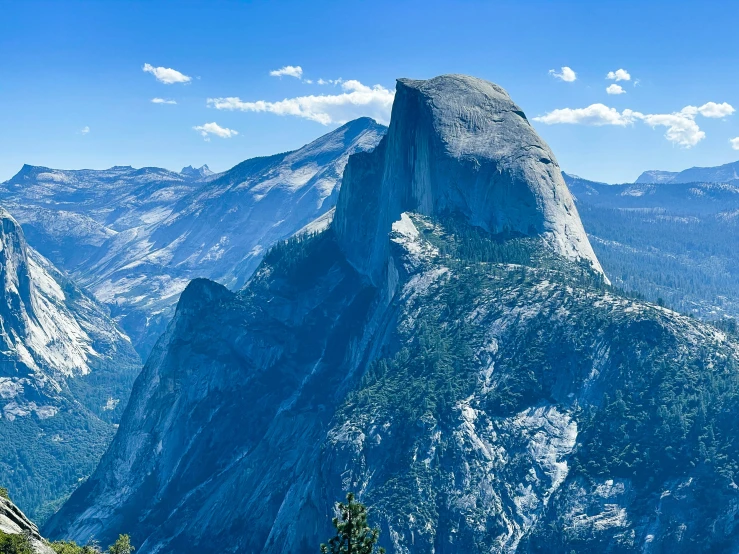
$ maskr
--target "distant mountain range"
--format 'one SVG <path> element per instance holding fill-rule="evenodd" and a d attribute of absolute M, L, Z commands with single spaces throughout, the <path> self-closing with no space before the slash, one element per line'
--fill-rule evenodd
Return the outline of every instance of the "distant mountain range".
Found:
<path fill-rule="evenodd" d="M 654 302 L 661 300 L 669 306 L 704 319 L 713 320 L 728 316 L 739 318 L 739 251 L 732 246 L 739 243 L 739 182 L 721 183 L 670 183 L 607 185 L 564 174 L 564 178 L 575 198 L 584 225 L 594 249 L 607 274 L 615 285 L 633 293 L 637 293 Z"/>
<path fill-rule="evenodd" d="M 634 183 L 640 184 L 657 183 L 727 183 L 732 181 L 739 180 L 739 161 L 714 167 L 694 167 L 678 172 L 672 172 L 656 170 L 651 170 L 643 172 Z"/>
<path fill-rule="evenodd" d="M 334 208 L 344 166 L 350 154 L 375 148 L 386 128 L 365 117 L 351 122 L 295 151 L 246 161 L 221 174 L 213 174 L 206 165 L 198 169 L 187 166 L 179 173 L 157 168 L 114 167 L 108 170 L 59 170 L 25 165 L 16 176 L 0 185 L 0 202 L 20 221 L 31 244 L 111 309 L 112 314 L 129 335 L 144 358 L 172 316 L 179 295 L 193 277 L 208 277 L 235 289 L 243 286 L 271 245 L 290 236 Z"/>

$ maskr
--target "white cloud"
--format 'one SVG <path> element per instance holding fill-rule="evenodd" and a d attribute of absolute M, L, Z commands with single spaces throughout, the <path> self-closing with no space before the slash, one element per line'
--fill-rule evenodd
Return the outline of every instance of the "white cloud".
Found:
<path fill-rule="evenodd" d="M 303 82 L 307 84 L 313 84 L 313 80 L 309 79 L 304 79 Z"/>
<path fill-rule="evenodd" d="M 616 95 L 623 94 L 626 92 L 621 86 L 614 83 L 610 85 L 606 88 L 606 92 L 610 95 Z"/>
<path fill-rule="evenodd" d="M 699 107 L 687 106 L 678 112 L 663 114 L 644 114 L 627 109 L 620 111 L 601 104 L 594 104 L 585 108 L 572 109 L 570 108 L 558 109 L 533 119 L 546 124 L 579 124 L 599 126 L 607 125 L 626 126 L 638 120 L 642 121 L 653 128 L 660 126 L 667 127 L 665 138 L 671 142 L 687 148 L 694 146 L 704 139 L 706 135 L 695 121 L 696 115 L 713 118 L 729 115 L 735 111 L 733 107 L 726 103 L 718 104 L 711 101 Z"/>
<path fill-rule="evenodd" d="M 697 110 L 702 116 L 710 118 L 721 118 L 732 114 L 736 111 L 731 105 L 725 102 L 720 104 L 713 102 L 709 102 L 697 108 Z"/>
<path fill-rule="evenodd" d="M 687 148 L 694 146 L 699 142 L 704 139 L 706 135 L 699 127 L 694 118 L 696 113 L 691 105 L 678 112 L 667 114 L 652 114 L 640 115 L 642 120 L 648 125 L 654 128 L 658 126 L 668 127 L 664 137 L 669 141 Z"/>
<path fill-rule="evenodd" d="M 174 69 L 162 67 L 154 67 L 146 62 L 142 68 L 144 72 L 152 73 L 159 82 L 166 84 L 183 83 L 191 82 L 192 78 Z"/>
<path fill-rule="evenodd" d="M 556 78 L 566 82 L 574 82 L 576 79 L 576 72 L 569 67 L 563 66 L 560 73 L 558 73 L 553 69 L 549 70 L 549 74 Z"/>
<path fill-rule="evenodd" d="M 379 85 L 369 87 L 355 80 L 341 82 L 343 93 L 332 95 L 313 95 L 290 98 L 275 102 L 260 100 L 252 102 L 244 102 L 239 97 L 209 98 L 206 104 L 220 110 L 236 110 L 252 112 L 265 112 L 281 115 L 288 115 L 305 118 L 326 125 L 333 123 L 343 123 L 361 116 L 369 116 L 383 123 L 388 122 L 394 96 L 394 92 Z"/>
<path fill-rule="evenodd" d="M 206 141 L 210 141 L 210 135 L 214 135 L 223 138 L 230 138 L 239 134 L 237 131 L 219 126 L 216 122 L 213 122 L 198 126 L 193 127 L 194 130 L 199 131 Z"/>
<path fill-rule="evenodd" d="M 152 103 L 159 104 L 167 104 L 174 105 L 178 103 L 174 100 L 155 97 L 151 101 Z"/>
<path fill-rule="evenodd" d="M 299 66 L 292 66 L 288 65 L 281 68 L 277 70 L 270 71 L 270 76 L 278 77 L 287 76 L 293 77 L 298 79 L 302 79 L 303 69 Z"/>
<path fill-rule="evenodd" d="M 89 133 L 90 131 L 90 130 L 89 126 L 84 126 L 80 131 L 79 130 L 80 134 L 85 135 Z"/>
<path fill-rule="evenodd" d="M 734 138 L 730 139 L 729 139 L 732 149 L 737 150 L 739 150 L 739 137 Z"/>
<path fill-rule="evenodd" d="M 317 84 L 322 85 L 334 85 L 334 86 L 342 84 L 344 81 L 342 78 L 332 79 L 325 80 L 321 78 L 319 78 L 316 82 Z"/>
<path fill-rule="evenodd" d="M 626 70 L 622 69 L 617 70 L 608 72 L 606 78 L 610 80 L 621 81 L 627 81 L 631 80 L 631 76 Z"/>
<path fill-rule="evenodd" d="M 608 125 L 625 126 L 633 123 L 635 119 L 634 112 L 627 109 L 622 112 L 600 103 L 596 103 L 584 108 L 570 109 L 572 108 L 556 109 L 542 116 L 536 117 L 532 119 L 547 124 L 579 124 L 599 126 Z"/>

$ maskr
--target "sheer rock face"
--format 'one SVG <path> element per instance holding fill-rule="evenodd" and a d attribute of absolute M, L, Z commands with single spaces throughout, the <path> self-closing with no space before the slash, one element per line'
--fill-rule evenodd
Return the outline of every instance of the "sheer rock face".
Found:
<path fill-rule="evenodd" d="M 349 260 L 357 269 L 377 282 L 385 267 L 388 246 L 387 235 L 404 210 L 432 216 L 460 212 L 469 223 L 494 234 L 500 233 L 541 236 L 554 251 L 572 260 L 583 260 L 601 274 L 602 269 L 590 245 L 553 153 L 531 126 L 523 112 L 500 86 L 475 78 L 459 75 L 447 75 L 424 81 L 399 79 L 388 135 L 375 151 L 352 156 L 345 172 L 334 224 L 340 242 Z"/>
<path fill-rule="evenodd" d="M 81 478 L 92 470 L 113 432 L 140 366 L 140 361 L 127 337 L 110 318 L 108 311 L 63 275 L 46 259 L 28 246 L 20 225 L 7 211 L 0 207 L 0 479 L 23 509 L 36 519 L 42 510 L 48 515 L 50 505 L 71 492 Z"/>

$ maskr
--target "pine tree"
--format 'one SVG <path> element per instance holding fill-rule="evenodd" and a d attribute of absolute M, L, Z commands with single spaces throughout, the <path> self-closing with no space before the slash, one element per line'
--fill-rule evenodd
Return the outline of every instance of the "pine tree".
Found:
<path fill-rule="evenodd" d="M 129 535 L 119 535 L 119 537 L 114 544 L 110 545 L 108 549 L 108 554 L 131 554 L 135 549 L 131 544 Z"/>
<path fill-rule="evenodd" d="M 333 524 L 336 530 L 336 536 L 329 540 L 328 544 L 321 544 L 321 554 L 373 554 L 380 532 L 379 528 L 370 528 L 367 521 L 367 509 L 363 504 L 354 500 L 354 493 L 347 493 L 346 504 L 338 503 L 338 509 L 340 517 L 333 518 Z M 385 554 L 385 548 L 379 547 L 376 552 L 380 554 Z"/>

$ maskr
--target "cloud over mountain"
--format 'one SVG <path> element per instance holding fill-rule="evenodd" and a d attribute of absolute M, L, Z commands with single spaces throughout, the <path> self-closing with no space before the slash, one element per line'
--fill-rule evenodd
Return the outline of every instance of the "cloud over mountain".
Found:
<path fill-rule="evenodd" d="M 569 108 L 555 109 L 542 116 L 534 117 L 532 120 L 546 124 L 577 124 L 599 126 L 611 125 L 620 126 L 627 126 L 639 120 L 654 128 L 659 126 L 666 127 L 665 138 L 672 143 L 688 148 L 696 145 L 706 136 L 695 120 L 697 115 L 709 118 L 721 118 L 732 114 L 735 110 L 731 105 L 725 102 L 720 104 L 713 102 L 708 102 L 698 107 L 689 105 L 677 112 L 657 114 L 644 114 L 627 108 L 622 111 L 597 103 L 584 108 Z"/>
<path fill-rule="evenodd" d="M 356 80 L 349 80 L 341 83 L 342 92 L 334 95 L 329 94 L 300 96 L 273 102 L 264 100 L 244 101 L 237 97 L 208 98 L 207 104 L 215 109 L 222 110 L 271 113 L 282 116 L 289 115 L 316 121 L 324 125 L 333 124 L 341 124 L 361 116 L 369 116 L 382 123 L 388 123 L 394 96 L 394 92 L 378 84 L 371 87 L 367 86 Z"/>

